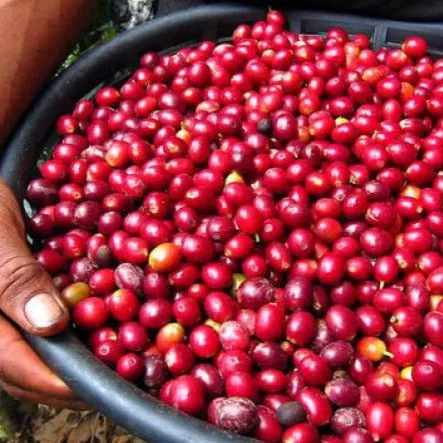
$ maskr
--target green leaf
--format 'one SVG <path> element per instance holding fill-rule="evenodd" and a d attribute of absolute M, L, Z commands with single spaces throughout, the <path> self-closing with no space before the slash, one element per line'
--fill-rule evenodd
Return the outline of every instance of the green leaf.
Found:
<path fill-rule="evenodd" d="M 0 439 L 2 440 L 7 438 L 8 436 L 8 435 L 2 425 L 0 423 Z"/>
<path fill-rule="evenodd" d="M 99 3 L 96 14 L 90 24 L 79 39 L 71 52 L 62 64 L 56 75 L 57 75 L 77 61 L 80 56 L 99 44 L 113 38 L 117 33 L 115 28 L 111 20 L 108 0 L 100 0 Z"/>

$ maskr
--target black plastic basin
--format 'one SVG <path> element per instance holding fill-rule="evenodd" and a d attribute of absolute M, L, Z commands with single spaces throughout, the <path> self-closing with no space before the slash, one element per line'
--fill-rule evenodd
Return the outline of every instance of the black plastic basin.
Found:
<path fill-rule="evenodd" d="M 115 79 L 115 74 L 138 64 L 139 55 L 148 50 L 170 52 L 181 46 L 192 45 L 203 40 L 222 40 L 229 37 L 236 25 L 240 23 L 250 23 L 264 18 L 267 10 L 260 8 L 225 5 L 217 5 L 188 10 L 163 18 L 155 20 L 119 36 L 83 57 L 73 66 L 52 82 L 29 111 L 13 135 L 2 158 L 0 172 L 21 202 L 27 185 L 35 171 L 35 164 L 42 150 L 47 144 L 58 116 L 71 110 L 76 101 L 104 81 Z M 131 384 L 119 378 L 108 368 L 96 359 L 75 336 L 71 330 L 61 335 L 51 338 L 26 337 L 34 348 L 54 371 L 58 373 L 73 390 L 92 407 L 100 411 L 132 433 L 152 442 L 176 443 L 180 442 L 205 443 L 252 442 L 257 440 L 230 435 L 204 422 L 180 413 L 159 402 Z M 291 30 L 302 33 L 313 34 L 323 33 L 331 27 L 340 26 L 352 33 L 363 33 L 371 36 L 375 47 L 398 45 L 407 35 L 418 34 L 428 39 L 431 54 L 443 56 L 443 23 L 426 24 L 377 20 L 351 16 L 304 11 L 288 10 L 287 15 Z"/>

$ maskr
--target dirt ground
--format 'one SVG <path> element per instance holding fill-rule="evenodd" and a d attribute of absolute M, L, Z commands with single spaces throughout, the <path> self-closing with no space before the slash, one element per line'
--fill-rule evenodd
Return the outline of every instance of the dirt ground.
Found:
<path fill-rule="evenodd" d="M 15 424 L 17 432 L 2 440 L 9 443 L 147 443 L 142 440 L 131 435 L 121 428 L 116 426 L 102 415 L 96 412 L 81 412 L 68 410 L 56 411 L 50 408 L 43 406 L 39 406 L 35 408 L 30 408 L 35 410 L 24 412 Z"/>

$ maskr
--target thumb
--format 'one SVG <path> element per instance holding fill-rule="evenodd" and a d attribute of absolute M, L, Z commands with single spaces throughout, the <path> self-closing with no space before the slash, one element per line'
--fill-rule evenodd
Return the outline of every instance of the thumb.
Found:
<path fill-rule="evenodd" d="M 51 279 L 38 262 L 34 259 L 25 242 L 23 224 L 17 202 L 9 189 L 0 182 L 0 309 L 11 319 L 28 332 L 40 335 L 51 335 L 60 332 L 67 326 L 69 319 L 68 312 L 52 283 Z"/>

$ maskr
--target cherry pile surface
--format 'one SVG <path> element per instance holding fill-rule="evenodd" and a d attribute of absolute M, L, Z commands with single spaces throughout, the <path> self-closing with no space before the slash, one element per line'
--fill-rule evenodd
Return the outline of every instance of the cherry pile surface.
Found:
<path fill-rule="evenodd" d="M 203 42 L 196 48 L 183 48 L 173 55 L 143 54 L 139 68 L 119 87 L 102 87 L 92 99 L 80 99 L 70 114 L 59 117 L 56 127 L 61 137 L 50 158 L 40 165 L 41 176 L 30 183 L 26 194 L 35 211 L 27 226 L 39 244 L 35 257 L 49 273 L 71 311 L 75 327 L 97 358 L 169 405 L 228 430 L 268 442 L 301 443 L 443 443 L 443 61 L 427 56 L 427 42 L 421 37 L 409 36 L 400 48 L 374 50 L 365 34 L 350 36 L 342 29 L 330 29 L 325 37 L 298 35 L 285 29 L 285 17 L 277 11 L 269 11 L 265 21 L 236 27 L 230 43 Z"/>

